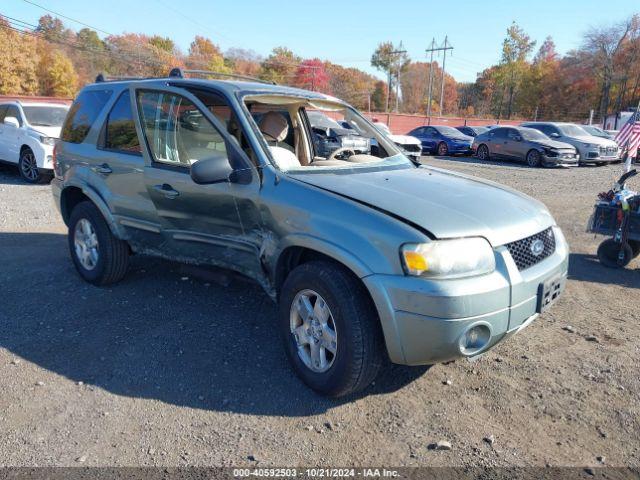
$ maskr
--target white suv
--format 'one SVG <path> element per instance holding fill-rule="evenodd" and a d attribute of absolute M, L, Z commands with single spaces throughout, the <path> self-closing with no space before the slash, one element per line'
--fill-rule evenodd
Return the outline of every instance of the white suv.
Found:
<path fill-rule="evenodd" d="M 69 108 L 67 105 L 56 103 L 11 101 L 0 103 L 0 161 L 18 164 L 19 171 L 24 180 L 30 183 L 35 183 L 50 179 L 53 174 L 53 150 L 55 142 L 60 136 L 61 128 Z"/>

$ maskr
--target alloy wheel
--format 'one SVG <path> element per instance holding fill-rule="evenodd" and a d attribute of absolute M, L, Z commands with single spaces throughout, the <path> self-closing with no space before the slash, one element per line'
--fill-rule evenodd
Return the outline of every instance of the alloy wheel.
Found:
<path fill-rule="evenodd" d="M 39 174 L 37 164 L 35 156 L 32 152 L 28 151 L 22 154 L 20 165 L 21 172 L 25 178 L 31 181 L 37 181 Z"/>
<path fill-rule="evenodd" d="M 527 162 L 527 163 L 530 167 L 534 168 L 539 166 L 541 161 L 539 152 L 533 150 L 528 153 L 526 158 Z"/>
<path fill-rule="evenodd" d="M 74 247 L 76 256 L 82 267 L 88 270 L 93 270 L 97 265 L 99 258 L 98 242 L 97 235 L 93 226 L 90 221 L 82 217 L 76 224 L 74 232 Z"/>
<path fill-rule="evenodd" d="M 336 358 L 337 350 L 337 333 L 334 319 L 328 304 L 318 293 L 310 289 L 306 289 L 297 293 L 292 303 L 290 311 L 290 330 L 296 343 L 298 356 L 307 368 L 314 372 L 319 373 L 327 371 L 333 364 Z"/>

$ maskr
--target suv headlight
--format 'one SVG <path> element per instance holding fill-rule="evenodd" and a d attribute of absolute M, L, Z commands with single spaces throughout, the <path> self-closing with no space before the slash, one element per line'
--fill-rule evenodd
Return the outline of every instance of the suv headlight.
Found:
<path fill-rule="evenodd" d="M 40 136 L 40 142 L 44 144 L 54 146 L 55 144 L 56 138 L 52 137 L 42 136 Z"/>
<path fill-rule="evenodd" d="M 597 145 L 588 143 L 583 143 L 582 145 L 586 148 L 593 148 L 597 147 Z"/>
<path fill-rule="evenodd" d="M 405 271 L 408 275 L 442 278 L 452 278 L 481 275 L 495 271 L 495 259 L 494 252 L 490 244 L 483 238 L 475 237 L 449 240 L 441 240 L 420 244 L 406 244 L 401 247 L 401 257 Z"/>

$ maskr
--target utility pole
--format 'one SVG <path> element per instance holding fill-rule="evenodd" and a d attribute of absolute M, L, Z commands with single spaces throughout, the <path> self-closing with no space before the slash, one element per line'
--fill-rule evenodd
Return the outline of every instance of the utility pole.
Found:
<path fill-rule="evenodd" d="M 539 107 L 537 104 L 535 109 L 534 116 L 534 121 L 537 121 L 538 117 Z"/>
<path fill-rule="evenodd" d="M 400 60 L 402 57 L 402 55 L 407 53 L 407 51 L 403 49 L 403 44 L 401 40 L 397 50 L 390 52 L 393 55 L 398 55 L 396 62 L 397 71 L 396 90 L 396 95 L 395 110 L 398 114 L 399 106 L 399 90 L 400 76 L 401 64 Z M 389 84 L 389 91 L 391 87 Z M 388 77 L 391 78 L 391 75 Z"/>
<path fill-rule="evenodd" d="M 440 111 L 442 115 L 443 104 L 444 88 L 445 72 L 445 68 L 446 54 L 447 50 L 453 50 L 453 48 L 448 42 L 448 35 L 445 39 L 444 45 L 441 47 L 435 47 L 435 39 L 432 39 L 431 47 L 428 49 L 426 49 L 426 53 L 430 53 L 430 63 L 429 86 L 428 95 L 427 116 L 430 117 L 431 115 L 431 108 L 433 84 L 433 56 L 434 52 L 443 51 L 445 56 L 443 60 L 442 87 L 441 87 Z"/>
<path fill-rule="evenodd" d="M 428 99 L 427 112 L 427 116 L 430 117 L 431 115 L 432 88 L 433 80 L 433 56 L 435 49 L 435 38 L 432 38 L 431 48 L 426 50 L 426 52 L 430 52 L 430 59 L 429 76 Z"/>
<path fill-rule="evenodd" d="M 448 46 L 448 36 L 445 36 L 445 40 L 444 45 L 441 49 L 443 52 L 443 59 L 442 72 L 441 87 L 440 110 L 440 115 L 442 116 L 444 112 L 443 111 L 444 87 L 445 85 L 445 76 L 446 60 L 446 56 L 447 50 L 453 50 L 453 46 Z"/>
<path fill-rule="evenodd" d="M 590 109 L 589 121 L 589 125 L 591 125 L 593 124 L 594 110 L 595 109 Z"/>

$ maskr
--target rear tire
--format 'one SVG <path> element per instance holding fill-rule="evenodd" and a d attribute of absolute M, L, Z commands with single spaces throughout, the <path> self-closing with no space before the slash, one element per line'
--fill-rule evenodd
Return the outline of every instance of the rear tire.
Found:
<path fill-rule="evenodd" d="M 634 254 L 631 246 L 627 243 L 623 246 L 612 239 L 609 239 L 602 242 L 598 247 L 597 254 L 600 262 L 605 266 L 609 268 L 623 268 L 627 266 L 633 258 Z M 622 247 L 623 255 L 622 259 L 618 258 Z"/>
<path fill-rule="evenodd" d="M 537 150 L 533 149 L 527 153 L 526 158 L 527 165 L 532 168 L 536 168 L 541 166 L 542 162 L 540 153 Z"/>
<path fill-rule="evenodd" d="M 486 161 L 490 160 L 490 153 L 488 147 L 484 144 L 482 144 L 478 147 L 477 154 L 478 159 L 483 160 L 481 161 Z"/>
<path fill-rule="evenodd" d="M 628 243 L 631 248 L 633 257 L 634 258 L 638 257 L 639 254 L 640 256 L 640 241 L 632 240 L 628 240 Z"/>
<path fill-rule="evenodd" d="M 377 313 L 364 287 L 357 277 L 341 265 L 330 261 L 312 261 L 298 266 L 288 275 L 281 289 L 279 303 L 279 323 L 285 350 L 295 372 L 303 382 L 318 393 L 331 397 L 340 397 L 362 390 L 374 380 L 382 364 L 384 356 L 383 339 Z M 313 341 L 325 347 L 325 337 L 315 331 L 313 326 L 318 304 L 328 306 L 330 322 L 325 319 L 325 324 L 331 324 L 335 340 L 333 348 L 334 353 L 324 351 L 324 362 L 314 363 L 311 349 Z M 310 319 L 308 324 L 303 326 L 303 317 Z M 312 312 L 311 316 L 304 312 Z"/>
<path fill-rule="evenodd" d="M 68 240 L 71 257 L 78 272 L 85 281 L 97 286 L 101 286 L 116 283 L 124 277 L 127 271 L 129 259 L 129 248 L 127 242 L 121 240 L 114 236 L 101 213 L 93 203 L 88 201 L 83 201 L 72 210 L 69 222 L 69 229 Z"/>
<path fill-rule="evenodd" d="M 446 143 L 444 142 L 440 142 L 438 145 L 437 150 L 437 154 L 440 156 L 447 156 L 449 152 L 448 151 L 448 147 Z"/>

